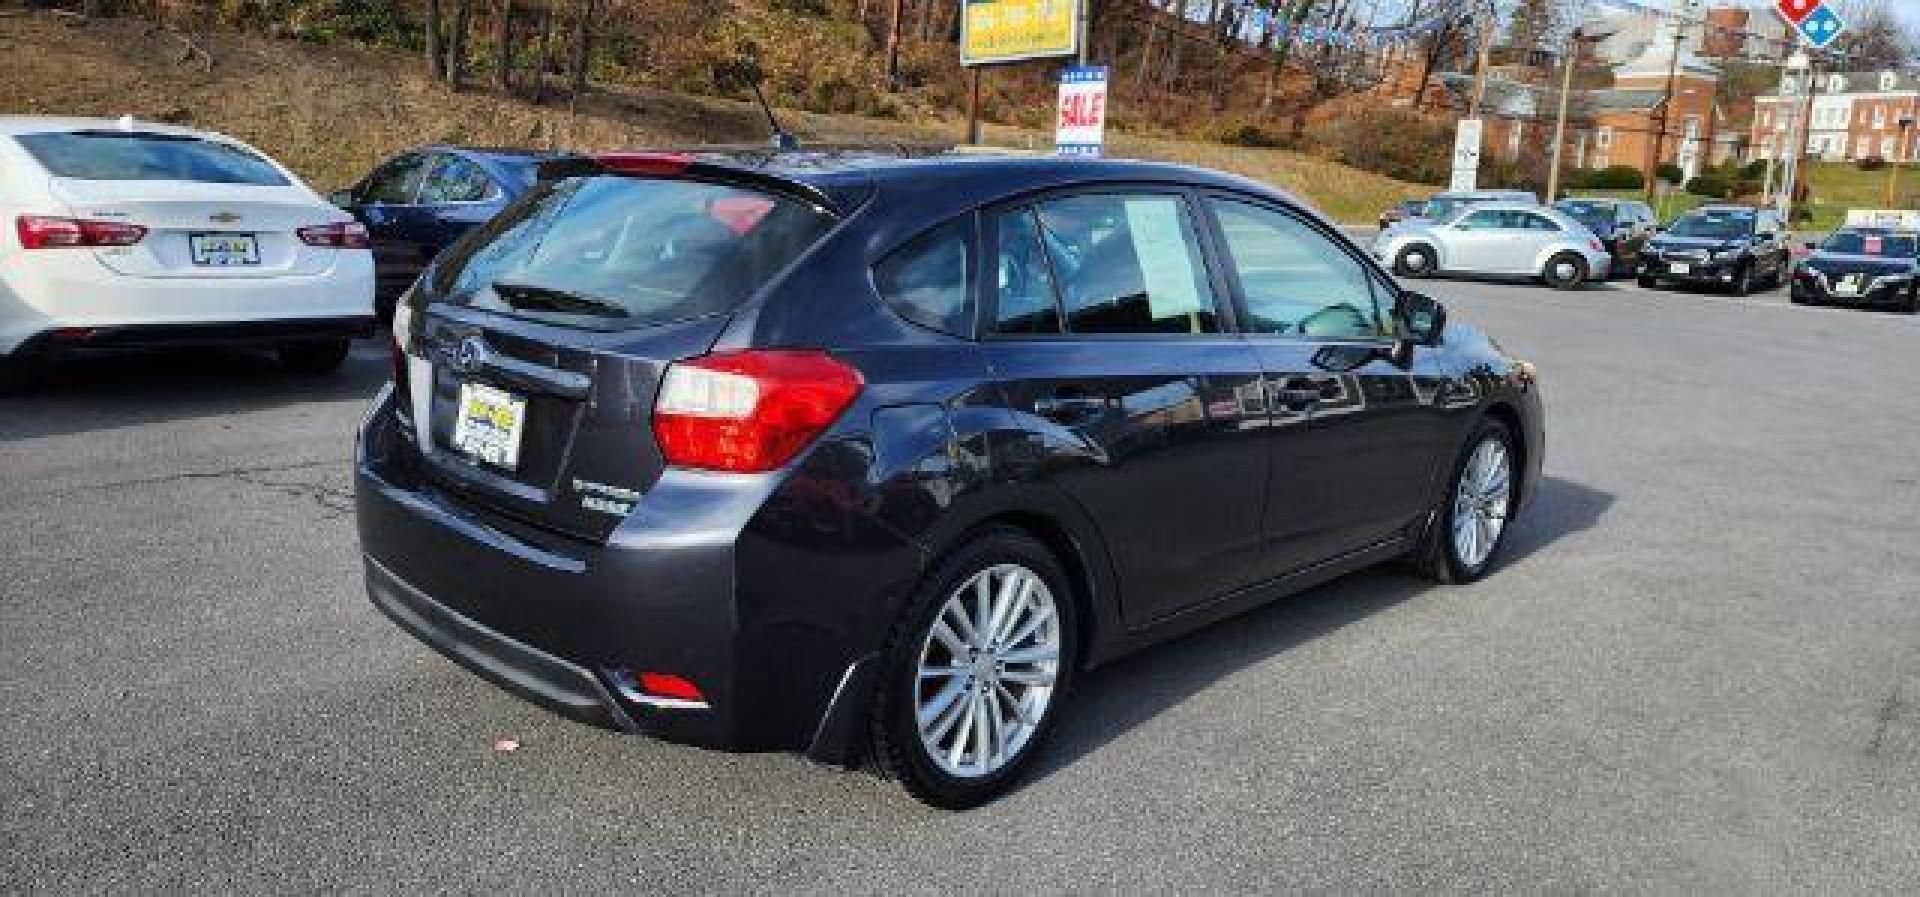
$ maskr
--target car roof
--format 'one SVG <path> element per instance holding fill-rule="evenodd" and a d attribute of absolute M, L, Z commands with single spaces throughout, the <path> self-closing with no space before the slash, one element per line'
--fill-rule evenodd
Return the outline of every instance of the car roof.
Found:
<path fill-rule="evenodd" d="M 134 119 L 130 117 L 110 118 L 10 115 L 0 115 L 0 135 L 15 136 L 42 133 L 57 133 L 96 130 L 119 130 L 228 141 L 233 139 L 221 134 L 168 124 Z"/>

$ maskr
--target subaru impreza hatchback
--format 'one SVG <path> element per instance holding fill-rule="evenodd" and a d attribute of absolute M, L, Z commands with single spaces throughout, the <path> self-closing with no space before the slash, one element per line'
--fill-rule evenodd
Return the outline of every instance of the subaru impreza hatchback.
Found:
<path fill-rule="evenodd" d="M 1040 751 L 1078 674 L 1122 654 L 1371 564 L 1406 557 L 1441 581 L 1470 581 L 1487 571 L 1541 469 L 1543 412 L 1532 369 L 1393 280 L 1315 212 L 1258 184 L 1198 169 L 1115 161 L 806 154 L 632 154 L 551 160 L 530 193 L 443 254 L 402 301 L 395 320 L 394 383 L 378 397 L 357 445 L 358 518 L 371 600 L 406 631 L 504 688 L 579 721 L 727 750 L 789 749 L 843 765 L 869 758 L 929 804 L 966 808 L 1004 791 Z"/>

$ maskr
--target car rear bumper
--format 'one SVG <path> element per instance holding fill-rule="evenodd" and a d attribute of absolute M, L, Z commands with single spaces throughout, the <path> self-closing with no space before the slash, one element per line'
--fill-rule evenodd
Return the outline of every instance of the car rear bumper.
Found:
<path fill-rule="evenodd" d="M 22 355 L 66 351 L 224 346 L 250 346 L 325 339 L 363 339 L 375 335 L 376 319 L 369 315 L 218 322 L 59 327 L 32 334 L 16 346 L 13 354 Z"/>

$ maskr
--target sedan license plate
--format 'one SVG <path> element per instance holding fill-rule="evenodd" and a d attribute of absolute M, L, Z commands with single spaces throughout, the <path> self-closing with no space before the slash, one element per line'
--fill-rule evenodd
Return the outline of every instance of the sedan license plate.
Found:
<path fill-rule="evenodd" d="M 526 413 L 526 398 L 484 384 L 462 383 L 453 441 L 455 449 L 479 461 L 509 470 L 517 467 Z"/>
<path fill-rule="evenodd" d="M 1680 274 L 1682 275 L 1691 273 L 1691 267 L 1689 263 L 1673 262 L 1669 264 L 1669 272 L 1673 274 Z"/>
<path fill-rule="evenodd" d="M 1848 275 L 1837 281 L 1834 287 L 1834 294 L 1842 296 L 1857 296 L 1862 292 L 1863 278 L 1859 275 Z"/>
<path fill-rule="evenodd" d="M 252 234 L 230 234 L 205 233 L 188 235 L 191 260 L 194 265 L 212 267 L 256 266 L 260 264 L 260 255 L 256 236 Z"/>

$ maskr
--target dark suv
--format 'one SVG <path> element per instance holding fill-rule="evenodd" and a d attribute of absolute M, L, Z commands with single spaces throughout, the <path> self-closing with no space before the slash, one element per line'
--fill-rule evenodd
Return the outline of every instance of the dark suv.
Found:
<path fill-rule="evenodd" d="M 1678 218 L 1645 246 L 1638 270 L 1638 285 L 1650 289 L 1667 281 L 1690 286 L 1717 286 L 1743 297 L 1756 289 L 1776 289 L 1785 283 L 1792 264 L 1785 225 L 1777 212 L 1742 206 L 1703 206 Z"/>
<path fill-rule="evenodd" d="M 1540 474 L 1542 410 L 1532 368 L 1393 281 L 1328 222 L 1290 198 L 1243 179 L 1176 166 L 1086 160 L 638 153 L 551 161 L 529 194 L 439 257 L 404 301 L 396 322 L 395 382 L 376 399 L 356 452 L 358 521 L 371 600 L 415 636 L 508 690 L 581 721 L 724 749 L 789 749 L 841 764 L 869 755 L 920 799 L 945 807 L 971 806 L 1005 789 L 1036 754 L 1078 673 L 1121 654 L 1368 565 L 1404 557 L 1440 581 L 1469 581 L 1484 573 Z"/>
<path fill-rule="evenodd" d="M 1638 271 L 1640 254 L 1645 244 L 1655 233 L 1657 221 L 1652 209 L 1644 202 L 1601 198 L 1568 198 L 1555 202 L 1553 207 L 1586 226 L 1600 239 L 1614 261 L 1611 274 L 1630 274 Z"/>

